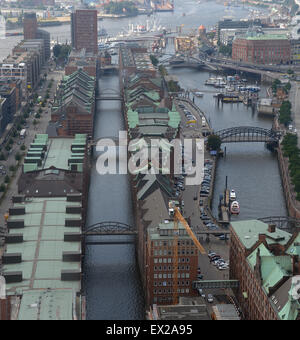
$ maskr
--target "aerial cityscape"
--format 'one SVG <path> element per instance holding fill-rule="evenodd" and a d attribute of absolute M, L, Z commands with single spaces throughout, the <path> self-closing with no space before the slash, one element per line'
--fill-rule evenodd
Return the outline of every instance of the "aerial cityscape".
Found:
<path fill-rule="evenodd" d="M 177 321 L 172 334 L 191 335 L 195 320 L 300 320 L 300 0 L 0 0 L 0 320 L 108 320 Z M 149 331 L 133 324 L 124 328 L 116 322 L 107 328 L 106 334 L 137 336 Z M 151 335 L 156 335 L 156 329 L 151 327 Z"/>

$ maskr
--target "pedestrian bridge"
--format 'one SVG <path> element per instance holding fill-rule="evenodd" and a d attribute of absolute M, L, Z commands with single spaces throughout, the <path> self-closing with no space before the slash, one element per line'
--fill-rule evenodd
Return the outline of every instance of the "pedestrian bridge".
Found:
<path fill-rule="evenodd" d="M 99 91 L 98 95 L 96 96 L 96 100 L 117 100 L 122 101 L 123 99 L 123 95 L 117 90 L 111 88 L 107 88 Z"/>
<path fill-rule="evenodd" d="M 137 234 L 137 230 L 133 227 L 125 223 L 120 222 L 108 221 L 103 221 L 105 222 L 100 222 L 90 226 L 83 231 L 83 236 L 87 237 L 88 236 L 92 236 L 111 235 L 135 235 Z"/>
<path fill-rule="evenodd" d="M 278 131 L 272 129 L 268 129 L 257 127 L 243 126 L 238 127 L 234 127 L 221 130 L 213 133 L 220 137 L 223 144 L 224 143 L 247 142 L 257 142 L 274 143 L 278 143 L 280 139 L 281 135 Z"/>
<path fill-rule="evenodd" d="M 300 219 L 297 219 L 293 217 L 285 216 L 272 216 L 268 217 L 260 218 L 257 219 L 265 223 L 271 224 L 275 224 L 277 228 L 284 230 L 289 230 L 295 228 L 300 228 Z"/>
<path fill-rule="evenodd" d="M 193 288 L 196 289 L 221 289 L 234 288 L 238 288 L 239 286 L 239 281 L 237 280 L 199 280 L 193 282 Z"/>

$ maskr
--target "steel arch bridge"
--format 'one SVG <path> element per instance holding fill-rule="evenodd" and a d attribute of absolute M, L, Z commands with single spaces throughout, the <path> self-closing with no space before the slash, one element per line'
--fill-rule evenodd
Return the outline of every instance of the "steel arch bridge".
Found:
<path fill-rule="evenodd" d="M 108 221 L 103 221 L 105 222 L 100 222 L 90 226 L 83 232 L 83 237 L 92 236 L 113 235 L 135 235 L 137 234 L 137 230 L 133 227 L 125 223 L 120 222 Z"/>
<path fill-rule="evenodd" d="M 258 218 L 258 220 L 262 221 L 262 222 L 270 224 L 274 224 L 280 229 L 290 229 L 294 227 L 299 228 L 300 228 L 300 219 L 292 218 L 294 217 L 282 216 L 272 216 L 268 217 Z"/>
<path fill-rule="evenodd" d="M 221 138 L 222 143 L 245 142 L 256 142 L 275 143 L 279 142 L 281 136 L 280 132 L 276 131 L 272 129 L 268 129 L 257 127 L 243 126 L 238 127 L 234 127 L 221 130 L 213 133 Z"/>
<path fill-rule="evenodd" d="M 115 89 L 111 88 L 106 88 L 99 91 L 96 97 L 96 100 L 123 100 L 123 97 L 121 92 Z"/>

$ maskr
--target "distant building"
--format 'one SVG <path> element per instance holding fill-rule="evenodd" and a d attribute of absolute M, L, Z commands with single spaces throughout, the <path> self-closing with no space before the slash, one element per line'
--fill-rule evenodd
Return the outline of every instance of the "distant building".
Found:
<path fill-rule="evenodd" d="M 7 107 L 6 114 L 2 114 L 1 125 L 1 132 L 3 132 L 6 128 L 8 124 L 12 122 L 14 117 L 16 113 L 17 107 L 16 108 L 17 91 L 15 87 L 11 87 L 7 85 L 1 85 L 1 81 L 0 84 L 0 97 L 5 98 L 7 102 Z"/>
<path fill-rule="evenodd" d="M 254 33 L 236 37 L 232 44 L 232 59 L 238 61 L 247 62 L 255 64 L 289 64 L 291 60 L 291 44 L 289 38 L 284 34 L 260 34 Z"/>
<path fill-rule="evenodd" d="M 148 315 L 148 320 L 172 320 L 176 321 L 187 320 L 191 321 L 192 320 L 211 320 L 207 306 L 204 299 L 200 297 L 189 297 L 191 298 L 184 297 L 180 297 L 178 305 L 160 305 L 154 304 L 150 309 Z"/>
<path fill-rule="evenodd" d="M 216 30 L 218 42 L 220 38 L 220 31 L 223 29 L 246 29 L 250 28 L 254 26 L 261 26 L 261 22 L 259 19 L 253 20 L 239 20 L 225 19 L 223 20 L 218 22 Z"/>
<path fill-rule="evenodd" d="M 96 54 L 98 53 L 98 27 L 97 10 L 77 10 L 71 14 L 71 28 L 72 46 L 76 51 L 84 49 L 89 52 Z"/>
<path fill-rule="evenodd" d="M 230 279 L 234 279 L 239 280 L 239 286 L 236 296 L 243 313 L 246 319 L 255 320 L 300 320 L 300 299 L 299 295 L 300 277 L 300 233 L 291 234 L 279 229 L 274 225 L 269 225 L 260 221 L 254 220 L 247 220 L 249 221 L 232 222 L 230 229 L 231 233 L 230 256 Z"/>
<path fill-rule="evenodd" d="M 90 76 L 97 78 L 98 67 L 99 61 L 97 56 L 90 52 L 88 53 L 84 48 L 80 51 L 72 50 L 69 56 L 67 65 L 65 68 L 65 75 L 68 76 L 77 71 L 81 69 Z"/>
<path fill-rule="evenodd" d="M 55 0 L 20 0 L 23 6 L 32 6 L 36 7 L 45 6 L 54 6 L 55 4 Z"/>
<path fill-rule="evenodd" d="M 154 78 L 156 76 L 157 70 L 153 65 L 148 52 L 147 53 L 147 49 L 139 46 L 131 45 L 133 46 L 127 45 L 122 45 L 119 50 L 119 66 L 122 71 L 123 69 L 123 75 L 126 81 L 132 75 L 139 73 L 147 74 Z"/>
<path fill-rule="evenodd" d="M 36 13 L 25 13 L 24 16 L 23 28 L 24 32 L 24 39 L 27 40 L 38 39 L 42 39 L 44 42 L 44 49 L 45 59 L 47 60 L 49 59 L 51 54 L 50 47 L 50 33 L 44 30 L 38 28 Z"/>
<path fill-rule="evenodd" d="M 291 42 L 291 63 L 295 65 L 299 65 L 300 63 L 300 38 L 298 39 L 292 39 Z"/>
<path fill-rule="evenodd" d="M 214 320 L 225 321 L 236 321 L 240 320 L 240 318 L 238 312 L 233 304 L 217 304 L 219 305 L 212 306 L 213 313 L 212 314 L 212 319 Z"/>
<path fill-rule="evenodd" d="M 92 136 L 93 132 L 93 125 L 96 99 L 95 101 L 96 78 L 90 76 L 81 69 L 68 76 L 65 76 L 61 83 L 60 88 L 56 96 L 56 99 L 52 107 L 51 121 L 55 123 L 58 136 L 74 136 L 79 133 L 84 133 Z"/>
<path fill-rule="evenodd" d="M 36 15 L 36 13 L 25 13 L 24 16 L 23 24 L 24 34 L 24 38 L 25 40 L 30 39 L 36 39 L 36 35 L 38 27 Z"/>

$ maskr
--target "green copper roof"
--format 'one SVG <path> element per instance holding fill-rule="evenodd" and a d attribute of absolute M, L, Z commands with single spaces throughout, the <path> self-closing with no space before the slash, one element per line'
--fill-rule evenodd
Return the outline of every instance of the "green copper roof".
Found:
<path fill-rule="evenodd" d="M 21 301 L 20 308 L 18 316 L 18 320 L 73 320 L 73 316 L 74 294 L 72 290 L 41 290 L 35 291 L 33 290 L 24 292 Z"/>
<path fill-rule="evenodd" d="M 258 240 L 259 234 L 266 234 L 266 240 L 268 244 L 278 243 L 284 245 L 290 240 L 291 234 L 277 228 L 275 232 L 273 233 L 268 232 L 268 224 L 257 220 L 248 220 L 246 221 L 232 222 L 231 225 L 233 229 L 244 246 L 248 249 L 252 247 Z"/>

